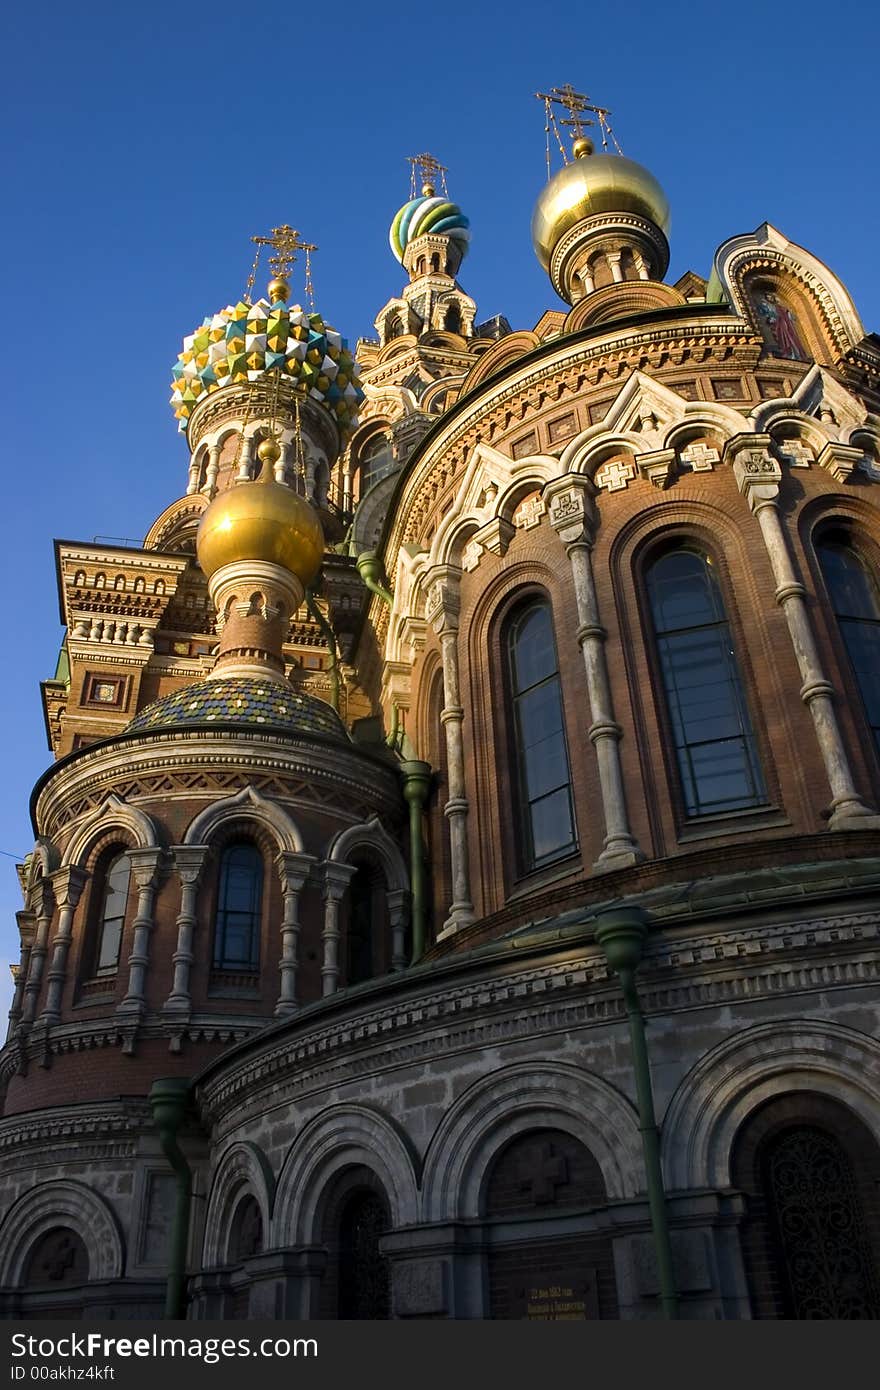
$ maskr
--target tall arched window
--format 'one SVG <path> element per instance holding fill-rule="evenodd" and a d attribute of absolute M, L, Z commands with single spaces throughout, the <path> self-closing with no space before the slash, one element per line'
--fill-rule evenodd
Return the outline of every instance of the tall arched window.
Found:
<path fill-rule="evenodd" d="M 106 861 L 103 871 L 103 884 L 96 937 L 95 975 L 109 975 L 115 973 L 118 967 L 130 880 L 130 861 L 127 853 L 117 853 Z"/>
<path fill-rule="evenodd" d="M 569 761 L 565 736 L 557 657 L 549 603 L 536 600 L 518 612 L 508 626 L 506 638 L 510 700 L 512 708 L 520 815 L 523 831 L 520 847 L 522 868 L 529 872 L 572 852 L 576 845 Z"/>
<path fill-rule="evenodd" d="M 218 902 L 214 938 L 214 969 L 255 972 L 259 969 L 259 957 L 263 872 L 262 856 L 256 846 L 249 842 L 240 842 L 228 846 L 222 853 L 220 864 Z"/>
<path fill-rule="evenodd" d="M 834 611 L 856 678 L 876 745 L 880 752 L 880 595 L 874 575 L 845 532 L 828 532 L 818 543 L 817 552 Z"/>
<path fill-rule="evenodd" d="M 361 498 L 377 482 L 393 470 L 395 462 L 390 438 L 384 433 L 378 433 L 368 440 L 360 454 L 360 492 Z"/>
<path fill-rule="evenodd" d="M 386 1204 L 375 1191 L 355 1191 L 347 1200 L 340 1215 L 339 1228 L 338 1312 L 340 1319 L 373 1320 L 387 1319 L 390 1314 L 389 1279 L 388 1261 L 379 1248 L 380 1237 L 390 1228 Z"/>
<path fill-rule="evenodd" d="M 717 577 L 710 557 L 695 549 L 682 547 L 667 551 L 649 567 L 646 578 L 662 678 L 686 813 L 690 817 L 766 805 L 766 793 L 743 687 Z"/>

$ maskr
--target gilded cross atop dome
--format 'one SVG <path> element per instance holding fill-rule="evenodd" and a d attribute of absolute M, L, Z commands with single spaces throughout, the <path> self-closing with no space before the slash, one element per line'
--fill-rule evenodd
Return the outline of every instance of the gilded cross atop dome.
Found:
<path fill-rule="evenodd" d="M 570 161 L 561 132 L 563 128 L 572 132 L 572 155 L 575 159 L 593 153 L 594 145 L 585 135 L 585 128 L 597 124 L 600 130 L 603 150 L 607 152 L 610 139 L 617 153 L 622 155 L 622 150 L 613 132 L 609 119 L 611 113 L 609 109 L 593 103 L 587 95 L 576 91 L 569 82 L 561 86 L 554 86 L 547 92 L 535 93 L 536 99 L 544 101 L 547 139 L 547 175 L 550 179 L 550 132 L 554 132 L 564 165 Z M 567 113 L 564 117 L 556 114 L 559 107 Z M 596 117 L 595 121 L 586 115 L 587 111 Z"/>
<path fill-rule="evenodd" d="M 435 194 L 438 174 L 444 196 L 448 196 L 446 176 L 448 168 L 444 166 L 429 152 L 408 157 L 408 161 L 411 167 L 411 183 L 410 196 L 414 199 L 417 195 L 417 186 L 421 187 L 422 196 L 430 197 Z"/>

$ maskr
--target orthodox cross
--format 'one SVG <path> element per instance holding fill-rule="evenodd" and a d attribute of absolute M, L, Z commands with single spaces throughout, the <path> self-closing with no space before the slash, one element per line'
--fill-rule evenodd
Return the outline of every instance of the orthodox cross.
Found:
<path fill-rule="evenodd" d="M 536 98 L 544 102 L 546 120 L 548 177 L 550 173 L 549 157 L 551 128 L 555 136 L 564 162 L 568 164 L 569 160 L 560 128 L 565 128 L 571 132 L 576 155 L 578 142 L 584 142 L 584 128 L 598 123 L 601 133 L 603 151 L 607 151 L 609 137 L 619 155 L 622 151 L 609 122 L 610 110 L 592 103 L 587 95 L 576 91 L 571 84 L 554 86 L 547 92 L 535 93 Z M 557 115 L 558 107 L 568 113 L 564 116 Z M 596 117 L 595 122 L 586 115 L 587 111 Z"/>
<path fill-rule="evenodd" d="M 261 251 L 264 246 L 272 246 L 273 254 L 268 258 L 274 277 L 287 280 L 300 251 L 305 253 L 306 289 L 310 302 L 313 302 L 310 255 L 318 249 L 316 245 L 303 240 L 298 231 L 287 224 L 272 228 L 270 236 L 253 235 L 250 240 L 258 247 L 246 288 L 244 298 L 247 303 L 251 303 L 251 296 L 256 277 Z"/>
<path fill-rule="evenodd" d="M 411 197 L 415 199 L 417 184 L 420 180 L 422 194 L 426 196 L 433 196 L 436 188 L 436 178 L 438 174 L 444 197 L 448 197 L 448 192 L 446 180 L 447 167 L 440 164 L 438 160 L 428 152 L 408 157 L 411 168 Z"/>
<path fill-rule="evenodd" d="M 568 1183 L 568 1166 L 565 1158 L 555 1152 L 552 1144 L 546 1143 L 541 1146 L 536 1162 L 523 1162 L 519 1172 L 523 1175 L 520 1184 L 520 1190 L 529 1192 L 532 1200 L 536 1204 L 553 1203 L 556 1199 L 556 1187 Z"/>

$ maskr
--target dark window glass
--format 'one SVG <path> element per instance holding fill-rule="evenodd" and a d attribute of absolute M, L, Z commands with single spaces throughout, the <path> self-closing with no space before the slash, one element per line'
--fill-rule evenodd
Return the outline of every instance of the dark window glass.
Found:
<path fill-rule="evenodd" d="M 105 875 L 99 930 L 96 974 L 111 974 L 117 971 L 130 881 L 130 862 L 126 853 L 116 857 L 108 864 Z"/>
<path fill-rule="evenodd" d="M 257 848 L 248 842 L 228 846 L 221 857 L 218 905 L 214 944 L 214 968 L 253 972 L 259 969 L 259 947 L 263 870 L 262 856 Z"/>
<path fill-rule="evenodd" d="M 350 886 L 350 909 L 347 940 L 347 964 L 346 979 L 348 984 L 352 985 L 372 978 L 374 973 L 373 948 L 374 882 L 370 869 L 362 866 L 357 869 Z"/>
<path fill-rule="evenodd" d="M 666 553 L 648 569 L 647 584 L 662 676 L 686 811 L 689 816 L 722 812 L 766 804 L 766 794 L 745 698 L 718 583 L 709 557 L 692 550 L 680 549 Z"/>
<path fill-rule="evenodd" d="M 389 1224 L 385 1205 L 376 1193 L 360 1192 L 349 1197 L 341 1215 L 339 1234 L 339 1317 L 343 1319 L 372 1320 L 387 1319 L 390 1315 L 388 1259 L 379 1250 L 380 1237 L 388 1230 Z"/>
<path fill-rule="evenodd" d="M 844 539 L 830 537 L 818 545 L 819 559 L 840 629 L 856 678 L 876 745 L 880 752 L 880 597 L 875 579 L 862 558 Z"/>
<path fill-rule="evenodd" d="M 360 492 L 362 497 L 377 482 L 389 474 L 396 467 L 390 439 L 384 434 L 378 434 L 368 441 L 361 454 L 360 471 Z"/>
<path fill-rule="evenodd" d="M 575 838 L 568 755 L 565 737 L 557 659 L 549 605 L 540 601 L 529 606 L 514 619 L 508 631 L 509 682 L 513 709 L 521 819 L 524 833 L 520 837 L 524 867 L 531 870 L 564 855 L 575 847 Z"/>

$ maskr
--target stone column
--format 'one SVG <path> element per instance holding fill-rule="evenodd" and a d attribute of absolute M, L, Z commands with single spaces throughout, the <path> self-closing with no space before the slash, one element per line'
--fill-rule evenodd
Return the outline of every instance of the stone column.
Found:
<path fill-rule="evenodd" d="M 219 470 L 221 447 L 218 443 L 209 447 L 205 481 L 203 490 L 208 497 L 212 498 L 216 490 L 216 483 Z"/>
<path fill-rule="evenodd" d="M 280 992 L 274 1013 L 278 1016 L 294 1012 L 298 1007 L 296 995 L 296 978 L 298 965 L 299 911 L 299 895 L 308 877 L 311 865 L 315 862 L 312 856 L 288 851 L 279 853 L 275 861 L 281 881 L 283 897 L 283 914 L 281 926 Z"/>
<path fill-rule="evenodd" d="M 132 848 L 128 853 L 133 875 L 138 889 L 138 904 L 133 926 L 133 941 L 128 963 L 129 973 L 127 992 L 117 1009 L 117 1013 L 140 1016 L 146 1009 L 145 992 L 146 973 L 149 961 L 149 943 L 153 925 L 154 900 L 159 881 L 163 851 L 157 846 Z"/>
<path fill-rule="evenodd" d="M 33 911 L 19 910 L 16 915 L 20 938 L 20 958 L 18 967 L 14 967 L 14 992 L 8 1016 L 9 1022 L 7 1041 L 13 1036 L 21 1015 L 24 992 L 36 930 L 36 916 Z"/>
<path fill-rule="evenodd" d="M 37 896 L 34 905 L 36 923 L 33 944 L 31 950 L 19 1027 L 28 1027 L 35 1018 L 37 1002 L 40 990 L 44 963 L 48 952 L 48 939 L 53 907 L 53 901 L 49 880 L 42 879 L 36 891 Z"/>
<path fill-rule="evenodd" d="M 466 794 L 462 729 L 465 712 L 461 703 L 458 645 L 461 571 L 456 567 L 446 565 L 434 567 L 426 577 L 427 602 L 426 615 L 440 638 L 444 685 L 444 707 L 440 716 L 446 739 L 449 797 L 443 810 L 449 825 L 451 869 L 453 897 L 448 916 L 439 937 L 455 932 L 475 920 L 470 881 L 468 834 L 468 802 Z"/>
<path fill-rule="evenodd" d="M 393 890 L 386 893 L 391 931 L 391 971 L 403 970 L 408 963 L 405 947 L 405 935 L 410 895 L 407 890 Z"/>
<path fill-rule="evenodd" d="M 641 862 L 645 857 L 630 830 L 619 746 L 623 731 L 615 719 L 605 647 L 607 632 L 600 622 L 591 557 L 595 519 L 586 478 L 571 474 L 548 484 L 544 491 L 550 522 L 565 546 L 571 568 L 579 622 L 577 636 L 583 655 L 591 720 L 588 733 L 596 751 L 605 832 L 603 849 L 593 867 L 600 872 Z"/>
<path fill-rule="evenodd" d="M 324 867 L 324 898 L 323 961 L 321 970 L 324 997 L 333 993 L 339 988 L 339 943 L 340 939 L 339 916 L 339 907 L 343 894 L 355 871 L 353 866 L 326 860 Z"/>
<path fill-rule="evenodd" d="M 880 818 L 862 800 L 856 788 L 834 708 L 834 688 L 823 672 L 805 599 L 806 589 L 796 576 L 778 512 L 779 485 L 782 475 L 781 467 L 769 452 L 770 436 L 743 434 L 730 439 L 725 449 L 725 461 L 731 461 L 738 486 L 758 520 L 776 584 L 775 597 L 785 615 L 802 679 L 800 695 L 810 712 L 832 796 L 829 828 L 834 830 L 880 828 Z"/>
<path fill-rule="evenodd" d="M 59 919 L 52 945 L 52 960 L 47 976 L 47 991 L 46 1002 L 39 1020 L 47 1027 L 57 1023 L 60 1017 L 62 992 L 66 976 L 66 969 L 71 939 L 73 918 L 83 888 L 89 876 L 85 871 L 74 865 L 56 871 L 50 876 L 55 900 L 59 910 Z"/>
<path fill-rule="evenodd" d="M 186 491 L 186 495 L 191 495 L 195 493 L 199 490 L 199 475 L 200 467 L 197 463 L 194 457 L 190 461 L 188 477 L 188 483 Z"/>
<path fill-rule="evenodd" d="M 174 970 L 172 990 L 163 1006 L 163 1012 L 188 1014 L 191 1010 L 190 975 L 194 958 L 193 943 L 197 921 L 196 912 L 197 894 L 200 880 L 208 854 L 208 845 L 185 845 L 173 847 L 172 852 L 175 866 L 181 882 L 181 904 L 177 919 L 178 936 L 177 947 L 172 957 Z"/>
<path fill-rule="evenodd" d="M 245 437 L 242 442 L 239 454 L 238 467 L 236 475 L 236 481 L 245 481 L 250 479 L 251 475 L 251 466 L 253 453 L 254 443 L 253 437 Z"/>

